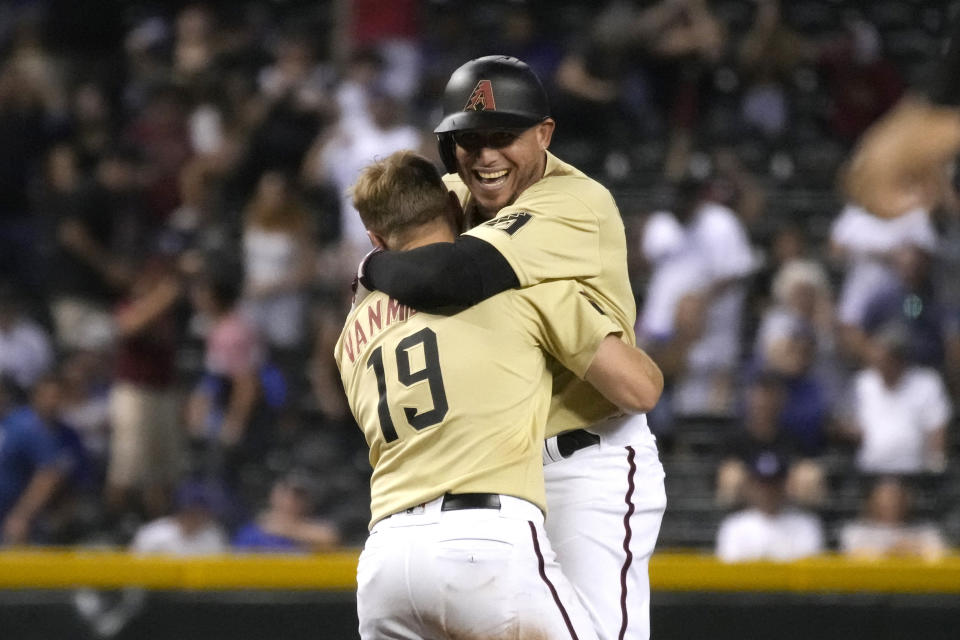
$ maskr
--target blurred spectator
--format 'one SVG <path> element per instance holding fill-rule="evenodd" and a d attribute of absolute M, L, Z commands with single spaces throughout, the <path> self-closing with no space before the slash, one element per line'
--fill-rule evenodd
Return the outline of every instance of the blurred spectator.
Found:
<path fill-rule="evenodd" d="M 147 523 L 137 531 L 130 545 L 130 550 L 136 553 L 154 553 L 178 555 L 205 555 L 225 552 L 228 548 L 226 532 L 216 519 L 217 497 L 214 491 L 202 483 L 189 482 L 178 488 L 176 499 L 176 509 L 173 515 L 163 517 Z"/>
<path fill-rule="evenodd" d="M 689 212 L 680 211 L 680 216 L 664 211 L 656 211 L 647 218 L 644 224 L 640 250 L 651 269 L 643 307 L 638 317 L 638 335 L 645 341 L 656 341 L 666 339 L 672 333 L 677 302 L 684 296 L 695 292 L 703 286 L 704 257 L 688 245 L 693 235 L 690 231 Z M 684 207 L 684 202 L 707 194 L 710 200 L 728 208 L 736 206 L 741 220 L 754 220 L 761 215 L 765 198 L 763 190 L 730 150 L 724 149 L 717 152 L 711 162 L 716 171 L 707 188 L 692 179 L 680 183 L 675 190 L 681 194 L 677 199 L 679 207 Z M 734 221 L 731 233 L 738 233 L 736 227 L 743 227 L 742 223 Z M 743 238 L 738 238 L 739 250 L 743 250 Z M 737 260 L 744 260 L 746 255 L 738 255 Z M 724 223 L 713 221 L 714 226 Z M 680 219 L 688 223 L 685 227 Z"/>
<path fill-rule="evenodd" d="M 704 164 L 707 169 L 712 171 L 712 176 L 709 182 L 708 194 L 712 200 L 735 211 L 738 219 L 752 238 L 754 228 L 765 221 L 762 220 L 767 204 L 767 194 L 761 178 L 753 173 L 740 158 L 736 150 L 724 144 L 713 149 Z"/>
<path fill-rule="evenodd" d="M 862 516 L 857 520 L 845 524 L 840 532 L 840 551 L 849 556 L 870 558 L 887 557 L 917 557 L 929 560 L 936 560 L 943 556 L 948 548 L 940 527 L 933 522 L 913 522 L 911 516 L 911 495 L 903 481 L 896 477 L 885 477 L 877 480 L 867 498 Z"/>
<path fill-rule="evenodd" d="M 784 461 L 775 453 L 768 451 L 759 454 L 751 461 L 748 494 L 749 507 L 726 517 L 721 524 L 716 539 L 716 554 L 723 562 L 734 562 L 768 560 L 777 561 L 790 561 L 818 554 L 825 550 L 824 535 L 822 525 L 818 517 L 813 514 L 788 506 L 785 491 L 786 466 Z"/>
<path fill-rule="evenodd" d="M 105 480 L 110 436 L 111 435 L 109 401 L 109 377 L 104 370 L 106 358 L 94 352 L 76 352 L 65 356 L 61 363 L 59 371 L 62 396 L 60 418 L 76 430 L 91 461 L 97 487 L 102 487 Z"/>
<path fill-rule="evenodd" d="M 641 251 L 650 271 L 642 306 L 638 311 L 636 331 L 638 343 L 651 351 L 664 373 L 666 384 L 663 397 L 657 405 L 648 415 L 648 421 L 653 432 L 665 442 L 672 436 L 674 418 L 671 396 L 675 381 L 685 366 L 685 359 L 691 345 L 702 336 L 703 299 L 699 292 L 703 275 L 699 259 L 689 251 L 686 229 L 672 212 L 656 210 L 646 218 L 642 229 Z"/>
<path fill-rule="evenodd" d="M 232 249 L 233 235 L 232 221 L 224 212 L 216 196 L 221 177 L 217 159 L 196 158 L 185 166 L 181 172 L 179 185 L 181 204 L 168 217 L 158 237 L 158 243 L 165 253 L 177 256 L 179 269 L 186 274 L 195 274 L 202 268 L 205 254 L 222 253 Z"/>
<path fill-rule="evenodd" d="M 153 518 L 169 511 L 171 492 L 181 471 L 182 446 L 181 409 L 176 387 L 176 354 L 178 335 L 174 311 L 183 291 L 177 275 L 162 257 L 153 257 L 144 261 L 125 299 L 117 306 L 114 317 L 116 337 L 114 382 L 110 391 L 111 438 L 107 497 L 110 508 L 118 513 L 137 505 L 149 517 Z"/>
<path fill-rule="evenodd" d="M 253 324 L 241 313 L 240 304 L 242 274 L 230 270 L 229 264 L 218 264 L 211 267 L 194 285 L 191 295 L 194 308 L 207 322 L 203 375 L 191 393 L 187 406 L 187 427 L 192 438 L 205 446 L 213 457 L 208 462 L 215 473 L 225 473 L 230 485 L 236 481 L 240 465 L 249 459 L 260 456 L 266 439 L 268 426 L 261 415 L 263 391 L 260 381 L 260 372 L 266 361 L 265 348 Z"/>
<path fill-rule="evenodd" d="M 700 118 L 700 84 L 703 74 L 719 59 L 726 42 L 726 32 L 704 0 L 663 0 L 647 6 L 616 0 L 607 4 L 580 38 L 581 42 L 561 61 L 556 74 L 558 93 L 555 108 L 560 121 L 577 122 L 580 139 L 601 142 L 602 148 L 622 148 L 635 130 L 643 131 L 654 123 L 654 131 L 670 126 L 665 172 L 670 179 L 681 176 L 688 159 L 693 132 Z"/>
<path fill-rule="evenodd" d="M 47 280 L 41 292 L 48 298 L 61 288 L 57 281 L 62 275 L 59 271 L 63 260 L 61 241 L 59 235 L 61 222 L 78 218 L 80 214 L 84 196 L 83 190 L 88 187 L 75 146 L 65 143 L 53 145 L 45 157 L 37 183 L 32 191 L 32 209 L 36 212 L 39 222 L 38 252 L 43 266 L 43 276 Z"/>
<path fill-rule="evenodd" d="M 85 81 L 76 86 L 71 97 L 71 136 L 67 145 L 73 149 L 76 156 L 75 162 L 79 170 L 84 173 L 92 171 L 100 160 L 116 142 L 117 133 L 115 115 L 104 87 L 92 81 Z M 54 184 L 54 188 L 60 188 L 59 184 Z"/>
<path fill-rule="evenodd" d="M 789 86 L 794 71 L 804 60 L 815 54 L 815 46 L 783 22 L 780 0 L 757 0 L 753 23 L 739 44 L 738 61 L 744 84 L 740 107 L 742 120 L 750 129 L 758 132 L 768 138 L 776 138 L 787 131 L 791 113 Z"/>
<path fill-rule="evenodd" d="M 748 298 L 754 302 L 752 314 L 759 324 L 759 317 L 769 307 L 780 303 L 772 297 L 775 292 L 773 286 L 774 278 L 788 262 L 812 260 L 819 263 L 819 254 L 812 250 L 810 237 L 799 221 L 800 215 L 791 215 L 789 220 L 781 221 L 767 234 L 758 234 L 758 241 L 763 254 L 763 259 L 753 279 L 753 285 Z"/>
<path fill-rule="evenodd" d="M 77 205 L 64 206 L 55 224 L 56 247 L 54 257 L 55 278 L 51 306 L 58 346 L 67 349 L 103 349 L 112 341 L 112 322 L 109 311 L 118 294 L 129 285 L 132 274 L 129 259 L 143 251 L 147 227 L 136 177 L 137 163 L 136 154 L 129 150 L 111 149 L 97 165 L 95 183 L 88 189 L 76 194 Z"/>
<path fill-rule="evenodd" d="M 957 331 L 957 311 L 948 309 L 933 279 L 933 262 L 935 258 L 927 249 L 910 244 L 903 244 L 893 252 L 890 259 L 896 278 L 885 287 L 876 291 L 867 302 L 861 327 L 850 327 L 848 331 L 848 338 L 852 341 L 862 343 L 866 336 L 883 326 L 896 322 L 907 330 L 909 339 L 909 355 L 911 360 L 919 365 L 942 369 L 946 366 L 956 369 L 957 363 L 947 361 L 946 354 L 957 353 L 960 337 Z M 858 336 L 857 328 L 863 331 Z"/>
<path fill-rule="evenodd" d="M 798 331 L 807 331 L 814 337 L 817 363 L 828 367 L 835 357 L 834 346 L 834 315 L 831 288 L 826 271 L 817 261 L 806 259 L 791 259 L 782 264 L 772 279 L 771 294 L 772 305 L 763 313 L 756 336 L 755 355 L 764 364 L 771 365 L 785 373 L 796 371 L 796 366 L 784 362 L 782 341 L 787 340 Z"/>
<path fill-rule="evenodd" d="M 684 227 L 682 260 L 689 261 L 683 279 L 689 285 L 691 278 L 697 283 L 677 304 L 672 335 L 651 345 L 652 354 L 672 383 L 669 393 L 672 410 L 676 416 L 730 416 L 733 409 L 733 386 L 741 356 L 742 328 L 747 279 L 755 267 L 753 252 L 743 225 L 733 210 L 719 202 L 718 192 L 710 189 L 716 182 L 703 183 L 692 179 L 679 184 L 677 190 L 681 195 L 675 214 Z"/>
<path fill-rule="evenodd" d="M 240 138 L 235 143 L 243 154 L 238 166 L 230 174 L 225 195 L 228 208 L 242 208 L 252 193 L 261 175 L 268 170 L 297 171 L 315 138 L 329 127 L 336 114 L 334 90 L 330 86 L 333 80 L 330 69 L 317 60 L 313 39 L 305 34 L 287 33 L 276 39 L 273 48 L 274 60 L 260 69 L 256 84 L 259 91 L 252 92 L 246 87 L 242 77 L 228 86 L 229 111 L 235 111 L 234 123 L 227 130 L 239 128 Z"/>
<path fill-rule="evenodd" d="M 783 427 L 793 437 L 804 456 L 816 456 L 824 452 L 834 404 L 843 382 L 835 362 L 832 302 L 826 272 L 817 262 L 806 260 L 794 260 L 783 265 L 775 277 L 773 287 L 774 306 L 764 312 L 757 332 L 752 368 L 774 372 L 783 379 L 787 394 L 781 418 Z"/>
<path fill-rule="evenodd" d="M 716 488 L 716 502 L 724 506 L 738 505 L 744 503 L 750 472 L 750 464 L 761 454 L 768 451 L 776 453 L 786 467 L 785 471 L 787 496 L 796 503 L 809 505 L 822 503 L 826 496 L 825 471 L 820 463 L 805 450 L 804 443 L 782 426 L 782 419 L 788 391 L 780 376 L 768 373 L 760 373 L 751 380 L 745 392 L 743 428 L 728 444 L 728 450 L 717 471 Z"/>
<path fill-rule="evenodd" d="M 45 330 L 24 313 L 22 297 L 12 284 L 0 281 L 0 376 L 8 377 L 24 391 L 30 389 L 37 380 L 52 367 L 54 355 L 50 339 Z"/>
<path fill-rule="evenodd" d="M 150 90 L 145 103 L 123 133 L 124 140 L 139 151 L 141 165 L 138 169 L 138 180 L 143 189 L 143 204 L 154 224 L 162 222 L 179 203 L 178 177 L 181 169 L 191 155 L 191 150 L 188 130 L 185 97 L 175 86 L 161 85 Z"/>
<path fill-rule="evenodd" d="M 172 56 L 172 70 L 174 78 L 181 83 L 190 86 L 195 86 L 206 79 L 212 70 L 217 52 L 215 15 L 208 6 L 199 3 L 186 5 L 176 15 L 173 51 Z"/>
<path fill-rule="evenodd" d="M 135 113 L 143 107 L 150 92 L 153 88 L 169 80 L 169 57 L 171 32 L 169 20 L 155 9 L 146 11 L 132 22 L 123 42 L 126 77 L 123 82 L 122 95 L 123 106 L 131 113 Z"/>
<path fill-rule="evenodd" d="M 942 208 L 957 210 L 957 195 L 951 167 L 960 145 L 960 123 L 956 107 L 950 105 L 955 99 L 941 95 L 937 103 L 915 91 L 902 99 L 862 135 L 840 175 L 840 185 L 848 199 L 884 218 L 898 217 L 918 208 L 933 211 Z M 955 71 L 945 64 L 938 72 L 940 88 L 933 91 L 933 95 L 949 92 Z M 954 59 L 960 47 L 960 39 L 954 34 L 952 47 Z"/>
<path fill-rule="evenodd" d="M 93 463 L 80 435 L 74 427 L 62 419 L 63 395 L 63 383 L 60 377 L 52 374 L 38 381 L 32 392 L 30 410 L 34 414 L 20 413 L 21 417 L 28 420 L 39 420 L 52 434 L 57 448 L 59 463 L 64 474 L 61 482 L 39 518 L 36 535 L 36 541 L 49 544 L 70 544 L 78 542 L 98 518 L 99 512 L 96 504 L 91 503 L 99 497 Z"/>
<path fill-rule="evenodd" d="M 420 78 L 421 62 L 419 43 L 422 34 L 421 17 L 422 3 L 412 0 L 397 0 L 388 4 L 372 0 L 351 0 L 349 4 L 350 18 L 349 34 L 352 38 L 350 45 L 359 48 L 375 49 L 386 63 L 383 79 L 388 92 L 404 101 L 414 94 Z"/>
<path fill-rule="evenodd" d="M 275 59 L 273 63 L 261 69 L 257 77 L 260 93 L 270 101 L 292 99 L 295 104 L 303 106 L 314 105 L 320 100 L 327 87 L 329 80 L 329 72 L 317 59 L 317 53 L 310 39 L 306 34 L 288 33 L 277 39 L 274 51 Z"/>
<path fill-rule="evenodd" d="M 849 145 L 856 141 L 869 125 L 897 102 L 904 90 L 904 81 L 896 66 L 883 55 L 881 35 L 874 25 L 860 16 L 852 15 L 845 20 L 843 34 L 821 45 L 818 63 L 830 101 L 828 116 L 828 125 L 832 134 Z"/>
<path fill-rule="evenodd" d="M 405 149 L 419 150 L 428 148 L 422 133 L 404 121 L 403 104 L 397 96 L 390 94 L 381 83 L 368 96 L 368 108 L 371 118 L 369 124 L 357 118 L 342 119 L 328 132 L 324 132 L 316 139 L 305 160 L 302 170 L 305 181 L 311 186 L 328 182 L 333 185 L 340 199 L 340 244 L 336 251 L 326 254 L 321 274 L 329 283 L 348 282 L 364 254 L 371 249 L 366 230 L 354 208 L 348 190 L 356 180 L 362 169 L 377 158 L 385 157 L 394 151 Z M 435 154 L 430 144 L 431 156 Z"/>
<path fill-rule="evenodd" d="M 58 492 L 78 488 L 89 470 L 78 438 L 72 430 L 58 420 L 60 386 L 57 378 L 47 377 L 37 382 L 31 394 L 29 404 L 9 412 L 0 423 L 0 518 L 3 540 L 8 543 L 23 543 L 29 540 L 40 515 L 54 500 Z"/>
<path fill-rule="evenodd" d="M 259 181 L 256 192 L 245 213 L 243 240 L 245 266 L 244 309 L 250 314 L 260 333 L 274 352 L 285 362 L 296 356 L 305 341 L 306 302 L 315 271 L 315 255 L 312 242 L 313 236 L 309 213 L 299 201 L 288 176 L 276 171 L 263 173 Z"/>
<path fill-rule="evenodd" d="M 884 327 L 869 337 L 867 350 L 868 366 L 855 375 L 852 385 L 852 423 L 846 427 L 846 436 L 857 444 L 856 466 L 861 472 L 872 474 L 915 474 L 927 472 L 942 472 L 946 465 L 946 429 L 952 415 L 952 405 L 940 373 L 933 369 L 916 365 L 910 360 L 908 335 L 901 325 L 896 323 Z"/>
<path fill-rule="evenodd" d="M 650 269 L 643 305 L 638 315 L 637 328 L 638 338 L 644 343 L 666 340 L 673 334 L 676 308 L 681 297 L 699 287 L 700 270 L 697 261 L 690 259 L 686 252 L 686 232 L 678 218 L 669 211 L 655 211 L 646 218 L 643 227 L 641 243 L 641 252 Z"/>
<path fill-rule="evenodd" d="M 796 441 L 799 450 L 804 456 L 815 457 L 826 453 L 828 432 L 832 424 L 833 404 L 838 393 L 835 387 L 840 381 L 838 377 L 821 374 L 814 368 L 816 347 L 816 339 L 812 332 L 800 329 L 787 336 L 779 345 L 778 361 L 769 365 L 769 369 L 782 377 L 787 394 L 781 417 L 782 428 Z"/>
<path fill-rule="evenodd" d="M 792 356 L 791 342 L 796 340 L 798 336 L 808 336 L 813 342 L 811 367 L 823 381 L 837 383 L 835 319 L 831 285 L 826 270 L 817 260 L 795 258 L 785 261 L 774 274 L 770 292 L 771 306 L 763 311 L 756 334 L 754 349 L 754 357 L 761 366 L 770 366 L 787 375 L 797 375 L 804 370 Z"/>
<path fill-rule="evenodd" d="M 0 148 L 4 149 L 3 158 L 0 162 L 0 278 L 9 279 L 32 288 L 43 285 L 37 270 L 36 239 L 37 231 L 35 218 L 31 215 L 28 191 L 33 172 L 50 142 L 55 129 L 53 95 L 58 87 L 42 61 L 39 65 L 31 63 L 32 54 L 17 50 L 7 53 L 0 61 Z"/>
<path fill-rule="evenodd" d="M 858 206 L 848 203 L 833 223 L 830 232 L 830 253 L 832 259 L 843 267 L 844 279 L 837 303 L 837 318 L 840 325 L 840 346 L 845 356 L 857 364 L 863 354 L 858 352 L 857 334 L 849 329 L 862 326 L 870 299 L 879 291 L 896 286 L 897 276 L 890 264 L 891 258 L 899 247 L 909 244 L 928 251 L 934 251 L 938 243 L 937 234 L 927 210 L 916 209 L 894 219 L 881 219 Z"/>
<path fill-rule="evenodd" d="M 347 62 L 344 76 L 338 84 L 336 91 L 336 100 L 340 124 L 349 128 L 369 125 L 371 116 L 369 108 L 370 97 L 376 90 L 377 86 L 382 80 L 385 64 L 383 57 L 375 50 L 365 48 L 355 51 Z"/>
<path fill-rule="evenodd" d="M 270 492 L 268 506 L 254 520 L 241 526 L 233 536 L 232 543 L 234 548 L 252 551 L 317 551 L 331 548 L 338 544 L 340 537 L 336 525 L 313 517 L 313 505 L 312 488 L 308 479 L 298 473 L 292 473 L 275 481 Z"/>

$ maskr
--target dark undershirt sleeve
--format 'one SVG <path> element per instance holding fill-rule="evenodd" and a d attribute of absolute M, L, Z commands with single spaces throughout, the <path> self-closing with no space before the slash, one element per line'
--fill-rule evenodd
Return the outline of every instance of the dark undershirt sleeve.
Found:
<path fill-rule="evenodd" d="M 948 36 L 945 50 L 942 56 L 936 63 L 931 81 L 927 89 L 928 98 L 934 103 L 946 106 L 960 106 L 960 15 L 956 15 L 948 28 Z"/>
<path fill-rule="evenodd" d="M 362 282 L 367 289 L 383 291 L 403 304 L 418 310 L 427 311 L 450 306 L 471 306 L 498 293 L 519 286 L 519 280 L 504 256 L 492 245 L 485 241 L 471 236 L 461 236 L 453 243 L 437 243 L 402 252 L 387 251 L 372 255 L 366 265 Z"/>

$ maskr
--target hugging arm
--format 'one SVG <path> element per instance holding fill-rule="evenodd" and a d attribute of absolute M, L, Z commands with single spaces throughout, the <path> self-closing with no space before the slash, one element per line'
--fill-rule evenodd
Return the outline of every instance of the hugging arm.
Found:
<path fill-rule="evenodd" d="M 519 286 L 519 280 L 507 260 L 494 246 L 483 240 L 468 235 L 458 237 L 454 243 L 435 243 L 407 251 L 398 252 L 388 251 L 372 254 L 364 266 L 360 281 L 366 288 L 383 291 L 403 304 L 419 310 L 429 310 L 449 306 L 470 306 L 499 293 Z"/>
<path fill-rule="evenodd" d="M 644 413 L 654 408 L 663 390 L 664 380 L 662 372 L 654 362 L 642 349 L 628 345 L 615 335 L 608 335 L 600 345 L 583 379 L 592 385 L 611 402 L 624 411 L 630 413 Z"/>

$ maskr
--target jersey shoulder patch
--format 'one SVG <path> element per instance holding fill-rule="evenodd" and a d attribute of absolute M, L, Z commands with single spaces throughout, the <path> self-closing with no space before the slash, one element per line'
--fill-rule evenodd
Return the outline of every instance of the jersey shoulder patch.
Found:
<path fill-rule="evenodd" d="M 498 216 L 482 224 L 483 225 L 503 231 L 511 236 L 516 233 L 534 217 L 528 212 L 519 211 Z"/>

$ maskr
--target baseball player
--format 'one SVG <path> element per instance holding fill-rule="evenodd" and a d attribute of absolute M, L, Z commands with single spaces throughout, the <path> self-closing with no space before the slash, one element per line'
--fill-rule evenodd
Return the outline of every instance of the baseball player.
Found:
<path fill-rule="evenodd" d="M 411 251 L 372 253 L 360 266 L 358 276 L 365 286 L 381 290 L 418 310 L 473 304 L 507 289 L 563 279 L 575 280 L 632 343 L 636 308 L 627 273 L 625 230 L 610 191 L 547 151 L 555 126 L 542 84 L 525 63 L 508 56 L 487 56 L 467 62 L 452 74 L 443 97 L 444 116 L 437 128 L 439 151 L 449 175 L 443 179 L 462 201 L 470 229 L 454 243 L 430 244 Z M 644 415 L 625 415 L 572 373 L 557 372 L 543 455 L 548 507 L 547 530 L 564 571 L 583 598 L 601 638 L 642 639 L 649 637 L 649 585 L 647 570 L 666 504 L 662 466 Z"/>
<path fill-rule="evenodd" d="M 653 406 L 662 388 L 662 375 L 643 352 L 620 341 L 622 328 L 596 306 L 582 286 L 573 281 L 560 281 L 500 294 L 459 313 L 419 314 L 383 293 L 373 292 L 354 305 L 334 352 L 352 411 L 370 446 L 372 527 L 358 566 L 358 608 L 361 638 L 595 638 L 591 620 L 560 568 L 542 527 L 545 504 L 541 451 L 552 385 L 545 353 L 628 409 L 641 410 Z M 457 204 L 429 161 L 410 152 L 399 152 L 365 170 L 353 190 L 354 202 L 376 245 L 403 251 L 430 242 L 453 242 Z"/>

